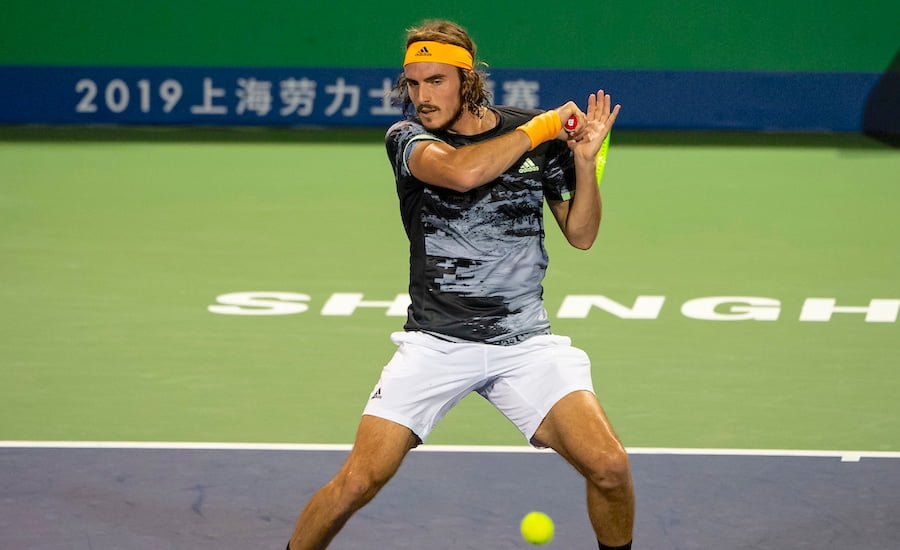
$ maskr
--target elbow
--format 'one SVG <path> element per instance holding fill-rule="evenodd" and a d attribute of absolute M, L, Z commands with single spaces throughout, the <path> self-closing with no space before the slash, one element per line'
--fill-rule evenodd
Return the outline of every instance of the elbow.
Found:
<path fill-rule="evenodd" d="M 582 250 L 588 250 L 592 247 L 596 240 L 597 234 L 596 232 L 590 232 L 586 233 L 581 233 L 567 234 L 566 237 L 569 244 L 575 248 Z"/>
<path fill-rule="evenodd" d="M 593 226 L 590 230 L 568 233 L 566 235 L 567 240 L 572 247 L 582 250 L 589 250 L 593 246 L 597 239 L 599 227 L 597 226 Z"/>
<path fill-rule="evenodd" d="M 495 174 L 491 172 L 491 163 L 477 157 L 473 157 L 468 147 L 464 147 L 446 154 L 440 158 L 440 162 L 433 164 L 435 178 L 439 180 L 438 185 L 460 192 L 470 191 L 487 183 L 497 177 L 499 173 Z"/>
<path fill-rule="evenodd" d="M 481 185 L 476 179 L 470 178 L 457 178 L 453 179 L 449 187 L 459 192 L 467 192 Z"/>
<path fill-rule="evenodd" d="M 444 178 L 445 186 L 459 192 L 467 192 L 483 185 L 497 176 L 492 176 L 482 162 L 474 162 L 463 154 L 465 150 L 458 150 L 452 157 L 448 157 L 446 162 L 439 168 L 440 172 Z"/>
<path fill-rule="evenodd" d="M 484 173 L 476 169 L 457 169 L 447 173 L 447 186 L 459 192 L 466 192 L 476 188 L 486 183 Z"/>
<path fill-rule="evenodd" d="M 593 245 L 596 239 L 585 239 L 579 240 L 573 239 L 569 241 L 570 245 L 580 250 L 589 250 Z"/>

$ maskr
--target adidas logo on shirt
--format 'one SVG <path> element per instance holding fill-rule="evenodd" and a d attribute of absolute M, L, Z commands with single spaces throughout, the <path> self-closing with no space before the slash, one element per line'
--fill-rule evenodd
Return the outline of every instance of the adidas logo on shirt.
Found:
<path fill-rule="evenodd" d="M 526 159 L 519 168 L 518 173 L 522 174 L 536 172 L 540 170 L 539 165 L 535 164 L 533 160 L 527 157 Z"/>

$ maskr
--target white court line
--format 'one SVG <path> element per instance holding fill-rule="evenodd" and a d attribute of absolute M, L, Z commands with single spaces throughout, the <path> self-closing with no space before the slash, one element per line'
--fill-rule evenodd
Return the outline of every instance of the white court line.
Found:
<path fill-rule="evenodd" d="M 351 444 L 301 444 L 202 442 L 146 442 L 112 441 L 9 441 L 0 441 L 0 448 L 48 448 L 71 449 L 139 449 L 162 450 L 217 450 L 308 451 L 350 451 Z M 804 457 L 840 458 L 842 462 L 858 462 L 863 458 L 900 458 L 900 452 L 882 451 L 834 450 L 743 449 L 628 447 L 627 451 L 632 455 L 735 456 Z M 467 446 L 445 445 L 424 445 L 413 452 L 513 453 L 545 453 L 553 451 L 525 446 Z"/>

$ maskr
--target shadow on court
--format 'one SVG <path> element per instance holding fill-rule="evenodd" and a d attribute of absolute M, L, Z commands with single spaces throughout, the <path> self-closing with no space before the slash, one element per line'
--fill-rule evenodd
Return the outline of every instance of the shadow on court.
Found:
<path fill-rule="evenodd" d="M 283 549 L 297 513 L 309 496 L 337 470 L 345 451 L 270 451 L 2 448 L 0 452 L 0 549 L 193 550 Z M 635 548 L 659 550 L 720 549 L 891 549 L 900 544 L 900 458 L 864 458 L 857 463 L 822 457 L 688 456 L 639 454 L 632 457 L 638 502 Z M 545 511 L 555 519 L 558 533 L 547 549 L 596 549 L 585 515 L 581 479 L 554 453 L 426 452 L 412 452 L 396 477 L 371 504 L 353 517 L 331 546 L 334 550 L 393 549 L 437 550 L 450 549 L 504 550 L 531 547 L 518 536 L 518 519 L 532 509 Z"/>

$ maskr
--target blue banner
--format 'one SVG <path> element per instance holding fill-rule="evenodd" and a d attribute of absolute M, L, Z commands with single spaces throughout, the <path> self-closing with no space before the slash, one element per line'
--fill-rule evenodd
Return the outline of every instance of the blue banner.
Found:
<path fill-rule="evenodd" d="M 68 124 L 326 126 L 386 127 L 402 115 L 390 102 L 390 93 L 400 69 L 332 68 L 259 68 L 31 66 L 0 66 L 0 124 Z M 625 128 L 670 129 L 723 129 L 789 131 L 859 131 L 867 98 L 881 75 L 874 73 L 812 73 L 778 72 L 490 69 L 489 83 L 495 103 L 542 109 L 554 108 L 571 99 L 584 106 L 587 94 L 602 88 L 624 106 L 617 126 Z"/>

